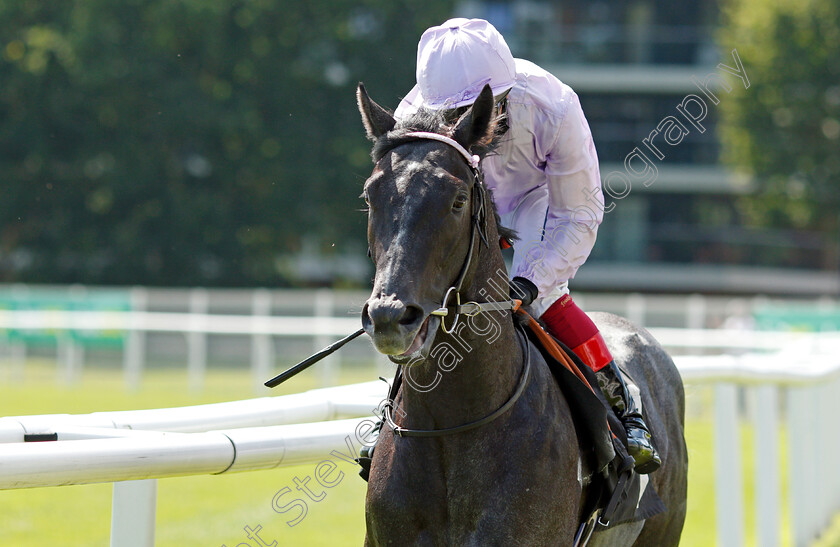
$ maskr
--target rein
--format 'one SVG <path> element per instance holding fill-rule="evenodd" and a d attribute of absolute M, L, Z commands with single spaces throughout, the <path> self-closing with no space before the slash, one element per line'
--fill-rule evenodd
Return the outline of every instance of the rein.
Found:
<path fill-rule="evenodd" d="M 391 413 L 391 407 L 395 404 L 394 400 L 401 381 L 401 371 L 399 371 L 391 390 L 392 392 L 383 408 L 383 416 L 386 423 L 393 429 L 394 433 L 401 437 L 435 437 L 465 432 L 485 425 L 493 421 L 509 410 L 522 395 L 529 380 L 531 366 L 530 345 L 524 333 L 523 334 L 525 349 L 525 363 L 517 387 L 507 402 L 492 413 L 478 420 L 458 426 L 446 428 L 429 430 L 403 428 L 394 422 Z"/>

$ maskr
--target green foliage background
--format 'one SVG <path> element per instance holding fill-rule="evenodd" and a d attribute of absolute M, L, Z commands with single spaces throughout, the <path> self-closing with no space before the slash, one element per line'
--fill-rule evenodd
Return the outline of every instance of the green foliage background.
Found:
<path fill-rule="evenodd" d="M 722 117 L 720 125 L 724 161 L 754 178 L 758 185 L 758 194 L 741 200 L 740 204 L 749 222 L 757 225 L 806 229 L 831 234 L 835 242 L 840 232 L 840 71 L 840 4 L 835 0 L 731 0 L 724 9 L 724 21 L 719 34 L 722 47 L 726 52 L 736 49 L 752 82 L 749 89 L 736 88 L 721 104 Z M 837 257 L 833 256 L 825 266 L 836 266 Z"/>
<path fill-rule="evenodd" d="M 341 0 L 296 2 L 289 0 L 0 0 L 0 181 L 3 191 L 0 207 L 0 281 L 119 284 L 216 285 L 284 284 L 273 262 L 279 254 L 297 250 L 306 233 L 316 233 L 322 245 L 340 250 L 351 241 L 364 239 L 363 216 L 351 214 L 371 163 L 355 104 L 354 84 L 364 80 L 374 97 L 392 108 L 413 83 L 416 42 L 424 29 L 445 19 L 452 10 L 446 1 Z"/>
<path fill-rule="evenodd" d="M 453 1 L 317 0 L 296 3 L 290 0 L 0 0 L 0 282 L 230 286 L 289 285 L 278 258 L 298 252 L 307 240 L 330 254 L 363 254 L 364 224 L 357 195 L 371 165 L 354 101 L 354 84 L 364 80 L 375 99 L 392 108 L 413 83 L 415 48 L 422 30 L 453 15 Z M 820 255 L 822 269 L 836 271 L 840 252 L 840 164 L 840 4 L 835 0 L 730 0 L 724 3 L 719 39 L 724 60 L 736 48 L 751 80 L 748 90 L 735 86 L 719 106 L 723 160 L 756 181 L 759 193 L 737 199 L 744 226 L 772 228 L 816 235 L 831 248 Z M 784 249 L 767 263 L 791 263 Z"/>

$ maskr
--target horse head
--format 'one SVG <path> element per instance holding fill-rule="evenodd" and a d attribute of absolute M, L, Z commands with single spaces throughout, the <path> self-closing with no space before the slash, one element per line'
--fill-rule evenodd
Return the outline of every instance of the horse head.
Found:
<path fill-rule="evenodd" d="M 453 123 L 448 123 L 440 112 L 424 109 L 400 122 L 369 97 L 361 83 L 357 91 L 357 99 L 368 138 L 374 142 L 372 156 L 376 166 L 364 186 L 363 196 L 368 206 L 368 242 L 375 269 L 373 290 L 362 311 L 362 325 L 378 350 L 397 363 L 408 363 L 428 355 L 441 319 L 432 312 L 447 304 L 444 297 L 454 286 L 468 283 L 476 268 L 469 267 L 475 241 L 473 223 L 486 222 L 482 208 L 491 206 L 479 179 L 478 160 L 471 155 L 486 153 L 496 130 L 492 90 L 486 86 L 473 105 Z M 445 136 L 440 140 L 431 139 L 428 133 Z M 485 226 L 477 226 L 483 239 Z"/>

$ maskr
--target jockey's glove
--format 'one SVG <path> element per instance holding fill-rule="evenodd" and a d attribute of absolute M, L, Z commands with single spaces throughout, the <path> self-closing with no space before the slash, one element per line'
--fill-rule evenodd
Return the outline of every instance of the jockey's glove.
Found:
<path fill-rule="evenodd" d="M 534 283 L 527 279 L 522 277 L 514 277 L 510 282 L 510 298 L 521 300 L 523 306 L 529 306 L 538 296 L 538 289 Z"/>

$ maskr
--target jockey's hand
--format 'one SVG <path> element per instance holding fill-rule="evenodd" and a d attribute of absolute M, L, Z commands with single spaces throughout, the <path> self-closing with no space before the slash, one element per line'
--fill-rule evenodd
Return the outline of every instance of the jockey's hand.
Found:
<path fill-rule="evenodd" d="M 538 290 L 535 284 L 526 278 L 520 277 L 514 277 L 510 282 L 510 298 L 521 300 L 523 306 L 529 306 L 538 296 Z"/>

